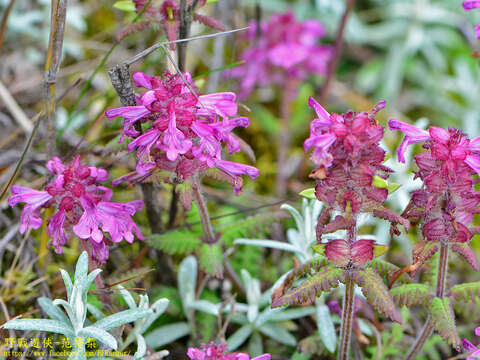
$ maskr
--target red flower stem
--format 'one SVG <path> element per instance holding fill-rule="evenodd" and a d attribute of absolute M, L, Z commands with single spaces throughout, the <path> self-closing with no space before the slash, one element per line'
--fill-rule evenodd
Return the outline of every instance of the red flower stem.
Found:
<path fill-rule="evenodd" d="M 445 290 L 446 280 L 448 268 L 448 256 L 449 250 L 448 243 L 442 243 L 441 244 L 439 261 L 438 266 L 437 280 L 436 291 L 436 296 L 440 298 L 444 296 Z M 429 315 L 425 324 L 420 334 L 417 338 L 415 342 L 412 346 L 405 360 L 413 360 L 423 347 L 425 343 L 430 337 L 432 333 L 434 328 L 433 323 Z"/>
<path fill-rule="evenodd" d="M 215 237 L 208 210 L 206 203 L 201 190 L 201 185 L 198 178 L 198 175 L 193 177 L 192 190 L 194 199 L 199 211 L 202 227 L 207 243 L 211 244 L 215 242 Z"/>
<path fill-rule="evenodd" d="M 338 354 L 338 360 L 349 360 L 349 354 L 352 331 L 353 326 L 354 310 L 354 291 L 355 285 L 349 274 L 346 280 L 345 285 L 345 292 L 343 301 L 342 314 L 342 321 L 340 335 L 340 342 Z"/>

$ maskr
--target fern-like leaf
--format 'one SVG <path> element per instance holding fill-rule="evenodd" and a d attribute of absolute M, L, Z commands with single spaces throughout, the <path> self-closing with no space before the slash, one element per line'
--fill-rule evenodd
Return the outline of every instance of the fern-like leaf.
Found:
<path fill-rule="evenodd" d="M 452 250 L 456 252 L 460 255 L 477 271 L 479 270 L 478 264 L 475 253 L 471 248 L 469 243 L 453 243 L 452 246 Z"/>
<path fill-rule="evenodd" d="M 197 249 L 201 242 L 200 235 L 187 229 L 178 230 L 167 232 L 163 234 L 151 234 L 148 239 L 150 245 L 171 255 L 181 254 L 183 255 L 187 255 L 191 253 L 196 249 Z"/>
<path fill-rule="evenodd" d="M 385 283 L 390 283 L 394 277 L 396 273 L 398 273 L 401 269 L 397 266 L 386 261 L 379 259 L 373 259 L 366 267 L 372 269 L 382 278 Z M 397 282 L 407 284 L 405 283 L 410 283 L 410 279 L 406 274 L 402 274 L 398 279 Z"/>
<path fill-rule="evenodd" d="M 459 284 L 452 287 L 449 292 L 449 296 L 453 297 L 456 300 L 467 302 L 474 302 L 475 299 L 480 297 L 480 282 L 473 282 L 471 283 Z"/>
<path fill-rule="evenodd" d="M 393 299 L 381 278 L 371 269 L 368 268 L 355 271 L 352 275 L 352 278 L 357 285 L 361 287 L 362 292 L 370 305 L 380 313 L 397 322 L 401 323 L 401 317 L 395 307 Z"/>
<path fill-rule="evenodd" d="M 314 302 L 315 298 L 323 292 L 328 291 L 332 288 L 336 288 L 340 282 L 344 282 L 344 274 L 342 269 L 330 267 L 323 271 L 315 274 L 307 279 L 297 287 L 278 297 L 272 299 L 272 308 L 278 307 L 286 304 L 290 305 L 310 303 Z"/>
<path fill-rule="evenodd" d="M 390 290 L 390 294 L 391 294 L 394 301 L 398 306 L 405 306 L 409 307 L 421 304 L 428 300 L 429 296 L 429 286 L 422 284 L 404 284 Z"/>
<path fill-rule="evenodd" d="M 415 271 L 411 272 L 411 276 L 414 276 L 424 263 L 428 261 L 432 256 L 436 255 L 438 260 L 438 253 L 439 245 L 437 242 L 427 241 L 418 242 L 414 247 L 412 251 L 413 263 L 417 265 Z M 436 269 L 439 267 L 435 266 L 434 268 Z"/>
<path fill-rule="evenodd" d="M 439 333 L 443 340 L 459 351 L 460 351 L 460 341 L 456 327 L 455 322 L 455 317 L 451 306 L 450 299 L 447 297 L 440 298 L 436 297 L 431 300 L 428 308 L 433 326 L 435 330 Z"/>

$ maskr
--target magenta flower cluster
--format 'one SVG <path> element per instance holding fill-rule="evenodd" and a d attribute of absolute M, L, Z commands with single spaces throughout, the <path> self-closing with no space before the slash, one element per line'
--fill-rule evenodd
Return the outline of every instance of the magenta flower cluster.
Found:
<path fill-rule="evenodd" d="M 413 157 L 419 169 L 416 174 L 423 182 L 423 188 L 413 191 L 412 196 L 413 206 L 407 211 L 406 216 L 416 221 L 421 220 L 423 234 L 426 240 L 433 241 L 443 241 L 464 244 L 469 242 L 473 235 L 471 229 L 474 215 L 479 212 L 477 207 L 480 203 L 480 193 L 473 188 L 475 180 L 471 177 L 476 173 L 480 175 L 480 137 L 470 140 L 461 130 L 451 127 L 447 130 L 433 126 L 426 130 L 422 130 L 397 120 L 390 120 L 389 125 L 392 130 L 401 130 L 406 136 L 398 150 L 399 161 L 404 162 L 404 153 L 408 145 L 419 142 L 424 142 L 423 147 L 427 150 Z M 463 247 L 454 246 L 454 250 L 460 251 L 473 267 L 478 269 L 473 251 L 468 247 Z"/>
<path fill-rule="evenodd" d="M 210 168 L 218 168 L 230 178 L 237 194 L 242 188 L 242 175 L 247 175 L 254 180 L 260 173 L 255 167 L 222 159 L 222 147 L 224 143 L 230 153 L 240 152 L 240 143 L 232 132 L 237 127 L 248 127 L 249 119 L 245 117 L 236 117 L 237 112 L 236 97 L 234 93 L 226 92 L 201 95 L 196 90 L 190 74 L 171 74 L 165 71 L 164 78 L 152 77 L 142 73 L 135 73 L 133 77 L 136 86 L 148 89 L 137 100 L 138 105 L 122 107 L 108 110 L 105 115 L 110 119 L 120 116 L 124 118 L 124 125 L 121 142 L 125 136 L 135 138 L 126 146 L 129 152 L 136 150 L 139 162 L 136 169 L 138 177 L 145 178 L 149 176 L 157 169 L 167 170 L 176 173 L 177 181 L 183 182 L 200 171 Z M 134 127 L 142 123 L 148 123 L 148 128 L 143 134 Z"/>
<path fill-rule="evenodd" d="M 100 263 L 105 263 L 109 255 L 107 245 L 112 242 L 117 243 L 124 239 L 131 244 L 134 239 L 134 233 L 139 239 L 144 240 L 143 236 L 131 217 L 143 206 L 143 202 L 138 200 L 127 203 L 111 202 L 112 192 L 109 188 L 100 185 L 108 180 L 108 173 L 105 169 L 82 165 L 80 158 L 78 155 L 70 164 L 64 165 L 58 157 L 47 162 L 47 168 L 53 176 L 52 181 L 45 186 L 44 190 L 38 190 L 16 185 L 11 187 L 12 195 L 8 201 L 11 207 L 21 202 L 26 203 L 22 211 L 20 232 L 23 234 L 27 229 L 39 229 L 42 223 L 41 210 L 47 208 L 52 208 L 55 213 L 49 220 L 47 227 L 47 233 L 52 239 L 53 245 L 57 253 L 62 253 L 62 246 L 66 243 L 68 235 L 72 232 L 81 239 L 88 240 L 92 249 L 92 256 Z M 104 233 L 108 233 L 110 238 L 105 237 Z"/>
<path fill-rule="evenodd" d="M 474 9 L 480 9 L 480 1 L 478 0 L 471 0 L 467 1 L 463 1 L 462 5 L 466 12 Z M 475 26 L 476 35 L 477 39 L 480 39 L 480 23 Z"/>
<path fill-rule="evenodd" d="M 333 51 L 331 47 L 326 45 L 319 45 L 318 41 L 324 37 L 326 33 L 322 24 L 315 20 L 309 20 L 302 22 L 297 21 L 292 11 L 273 15 L 268 22 L 262 21 L 259 27 L 254 20 L 249 25 L 246 35 L 249 44 L 240 57 L 245 63 L 232 70 L 232 76 L 239 79 L 241 83 L 240 97 L 245 98 L 254 90 L 255 86 L 264 86 L 272 84 L 283 86 L 290 80 L 303 80 L 314 74 L 326 74 L 327 64 L 331 57 Z"/>
<path fill-rule="evenodd" d="M 232 353 L 226 354 L 226 350 L 227 348 L 226 344 L 217 344 L 211 341 L 210 343 L 202 345 L 202 349 L 195 348 L 191 347 L 188 350 L 187 354 L 190 360 L 271 360 L 271 354 L 265 354 L 252 358 L 248 354 L 244 353 Z"/>
<path fill-rule="evenodd" d="M 467 359 L 465 360 L 475 360 L 480 358 L 480 347 L 478 346 L 473 345 L 468 339 L 464 338 L 462 340 L 463 349 L 469 353 L 469 356 L 465 358 Z M 476 336 L 480 336 L 480 327 L 475 328 L 475 334 Z"/>
<path fill-rule="evenodd" d="M 381 101 L 369 112 L 362 112 L 358 113 L 351 111 L 344 114 L 329 114 L 315 99 L 309 98 L 309 104 L 315 111 L 318 117 L 310 123 L 310 136 L 304 142 L 305 151 L 313 148 L 311 158 L 318 167 L 309 176 L 317 180 L 315 192 L 317 198 L 329 207 L 320 217 L 317 230 L 319 241 L 322 234 L 333 232 L 339 229 L 353 229 L 356 225 L 355 214 L 371 212 L 375 215 L 396 223 L 401 223 L 408 228 L 408 223 L 393 212 L 383 207 L 382 203 L 387 199 L 388 193 L 387 189 L 374 186 L 373 181 L 375 175 L 386 180 L 392 171 L 384 165 L 385 151 L 378 145 L 383 136 L 384 128 L 376 123 L 375 117 L 376 113 L 385 107 L 385 102 Z M 374 258 L 374 250 L 377 245 L 372 240 L 356 239 L 329 239 L 327 244 L 323 244 L 325 255 L 331 262 L 341 266 L 361 266 Z M 327 224 L 329 215 L 332 210 L 345 215 L 338 215 Z"/>

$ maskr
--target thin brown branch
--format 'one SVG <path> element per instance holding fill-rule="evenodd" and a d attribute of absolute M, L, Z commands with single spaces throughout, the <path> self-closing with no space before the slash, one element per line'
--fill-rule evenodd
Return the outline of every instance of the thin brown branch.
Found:
<path fill-rule="evenodd" d="M 355 0 L 346 0 L 346 7 L 341 19 L 339 27 L 336 36 L 335 40 L 334 53 L 333 57 L 329 63 L 328 68 L 327 76 L 326 80 L 319 97 L 319 103 L 322 104 L 326 101 L 328 94 L 330 86 L 335 76 L 336 71 L 341 54 L 343 45 L 343 37 L 348 17 L 353 7 Z"/>
<path fill-rule="evenodd" d="M 14 5 L 15 1 L 16 0 L 10 0 L 10 2 L 2 18 L 1 24 L 0 27 L 0 53 L 1 51 L 6 33 L 8 18 Z"/>
<path fill-rule="evenodd" d="M 45 63 L 45 103 L 46 125 L 47 131 L 46 135 L 47 155 L 49 159 L 56 155 L 56 139 L 55 110 L 56 106 L 55 97 L 56 82 L 61 60 L 65 27 L 67 4 L 67 0 L 52 0 L 51 21 L 51 25 L 49 43 L 47 55 Z"/>

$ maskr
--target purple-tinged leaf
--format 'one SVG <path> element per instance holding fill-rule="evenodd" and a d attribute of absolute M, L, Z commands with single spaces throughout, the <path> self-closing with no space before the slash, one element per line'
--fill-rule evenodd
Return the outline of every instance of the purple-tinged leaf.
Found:
<path fill-rule="evenodd" d="M 480 297 L 480 282 L 473 282 L 469 283 L 459 284 L 450 288 L 448 295 L 458 301 L 473 302 Z"/>
<path fill-rule="evenodd" d="M 357 270 L 352 274 L 352 278 L 357 285 L 361 287 L 362 292 L 371 306 L 376 310 L 394 321 L 401 323 L 402 319 L 395 307 L 394 301 L 382 279 L 371 269 L 367 268 L 368 269 Z"/>
<path fill-rule="evenodd" d="M 405 306 L 409 307 L 421 304 L 428 300 L 430 294 L 429 287 L 423 284 L 405 284 L 394 288 L 390 290 L 390 294 L 391 294 L 394 301 L 398 306 Z"/>
<path fill-rule="evenodd" d="M 418 242 L 414 247 L 412 251 L 413 264 L 415 265 L 415 269 L 410 273 L 413 277 L 423 264 L 428 260 L 437 252 L 439 248 L 439 244 L 435 242 L 427 241 Z"/>
<path fill-rule="evenodd" d="M 390 283 L 392 280 L 401 269 L 397 266 L 386 261 L 379 259 L 373 259 L 366 267 L 372 269 L 383 279 L 384 283 Z M 402 274 L 397 281 L 401 283 L 410 283 L 410 278 Z"/>
<path fill-rule="evenodd" d="M 275 308 L 283 305 L 310 304 L 314 302 L 316 297 L 320 295 L 321 293 L 337 287 L 339 283 L 344 281 L 344 274 L 342 269 L 330 267 L 323 271 L 315 274 L 307 279 L 297 287 L 276 298 L 272 298 L 272 303 L 271 307 Z"/>
<path fill-rule="evenodd" d="M 452 250 L 456 252 L 460 255 L 477 271 L 479 270 L 479 269 L 476 256 L 474 252 L 468 243 L 453 243 L 452 246 Z"/>

